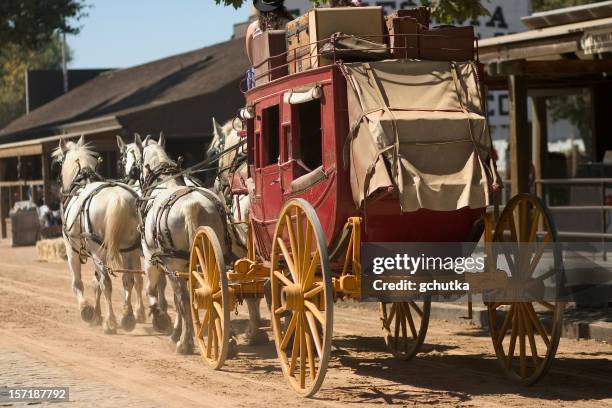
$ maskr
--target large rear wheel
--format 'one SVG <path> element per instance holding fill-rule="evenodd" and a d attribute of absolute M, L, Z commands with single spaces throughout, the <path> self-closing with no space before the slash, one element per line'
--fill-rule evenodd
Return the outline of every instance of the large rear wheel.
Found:
<path fill-rule="evenodd" d="M 208 226 L 199 227 L 193 240 L 190 253 L 189 276 L 189 285 L 190 305 L 194 331 L 203 361 L 214 370 L 222 367 L 227 357 L 229 346 L 229 323 L 230 299 L 225 265 L 220 244 L 215 232 Z"/>
<path fill-rule="evenodd" d="M 564 277 L 561 250 L 556 246 L 557 236 L 556 229 L 550 214 L 538 197 L 525 194 L 519 194 L 511 199 L 504 209 L 497 223 L 493 237 L 493 258 L 496 263 L 496 268 L 503 270 L 508 269 L 511 288 L 514 281 L 519 280 L 520 284 L 506 292 L 511 297 L 529 292 L 535 296 L 534 301 L 512 301 L 521 299 L 498 299 L 487 304 L 490 323 L 490 332 L 495 351 L 503 371 L 513 381 L 526 385 L 530 385 L 538 381 L 548 370 L 555 356 L 561 334 L 563 314 L 565 303 L 559 300 L 560 290 Z M 547 290 L 555 296 L 546 300 L 543 296 Z"/>
<path fill-rule="evenodd" d="M 293 199 L 287 203 L 281 211 L 274 235 L 271 264 L 272 322 L 276 347 L 283 372 L 292 388 L 301 396 L 311 396 L 319 389 L 325 376 L 330 355 L 333 321 L 333 291 L 330 267 L 324 234 L 316 213 L 309 203 L 301 199 Z"/>

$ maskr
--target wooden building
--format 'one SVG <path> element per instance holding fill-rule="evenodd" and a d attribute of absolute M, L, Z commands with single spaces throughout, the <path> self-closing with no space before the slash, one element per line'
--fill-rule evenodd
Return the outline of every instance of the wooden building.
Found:
<path fill-rule="evenodd" d="M 49 204 L 57 203 L 56 181 L 51 179 L 50 153 L 58 146 L 59 138 L 76 138 L 82 135 L 105 157 L 100 169 L 103 176 L 114 177 L 117 171 L 117 151 L 115 135 L 121 135 L 127 140 L 132 140 L 134 133 L 158 135 L 162 130 L 169 142 L 168 147 L 174 157 L 183 155 L 185 166 L 201 160 L 212 133 L 212 116 L 221 121 L 233 117 L 244 100 L 240 91 L 241 83 L 248 66 L 243 39 L 237 39 L 155 61 L 134 67 L 106 72 L 50 102 L 17 119 L 0 131 L 0 216 L 2 237 L 6 236 L 6 217 L 14 202 L 23 199 L 32 191 L 35 200 L 43 198 Z"/>

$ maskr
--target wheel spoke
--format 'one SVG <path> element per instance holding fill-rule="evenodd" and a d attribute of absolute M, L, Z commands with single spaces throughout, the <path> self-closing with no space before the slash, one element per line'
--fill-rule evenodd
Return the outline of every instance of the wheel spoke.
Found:
<path fill-rule="evenodd" d="M 546 308 L 552 311 L 556 310 L 555 309 L 555 306 L 552 304 L 548 302 L 544 301 L 537 302 Z"/>
<path fill-rule="evenodd" d="M 525 333 L 525 329 L 522 316 L 522 304 L 518 304 L 517 315 L 516 317 L 518 321 L 519 341 L 519 357 L 520 373 L 521 377 L 525 378 L 527 376 L 526 371 L 526 354 Z"/>
<path fill-rule="evenodd" d="M 531 229 L 529 235 L 528 242 L 535 242 L 536 237 L 537 233 L 540 215 L 541 212 L 538 206 L 534 207 L 534 213 L 532 218 L 532 222 Z"/>
<path fill-rule="evenodd" d="M 504 338 L 509 326 L 513 319 L 513 315 L 515 310 L 515 306 L 513 305 L 512 305 L 506 315 L 498 336 L 497 341 L 497 346 L 501 346 Z M 495 309 L 492 313 L 496 313 Z M 492 327 L 494 327 L 493 323 L 492 322 Z"/>
<path fill-rule="evenodd" d="M 509 347 L 507 358 L 507 368 L 511 368 L 512 365 L 512 361 L 514 354 L 518 329 L 518 320 L 516 317 L 516 311 L 513 316 L 512 323 L 512 329 Z"/>
<path fill-rule="evenodd" d="M 286 286 L 289 286 L 293 284 L 282 272 L 278 271 L 274 271 L 274 275 Z"/>
<path fill-rule="evenodd" d="M 291 359 L 289 367 L 289 375 L 292 376 L 294 375 L 296 363 L 299 351 L 299 334 L 298 336 L 299 331 L 296 330 L 296 335 L 293 336 L 293 343 L 292 348 Z M 297 319 L 296 321 L 296 325 L 300 325 L 300 319 L 299 314 L 296 314 Z"/>
<path fill-rule="evenodd" d="M 542 338 L 547 347 L 549 347 L 550 343 L 550 341 L 543 326 L 542 325 L 534 309 L 532 304 L 529 304 L 527 311 L 536 329 Z"/>
<path fill-rule="evenodd" d="M 325 325 L 325 319 L 323 315 L 319 309 L 311 302 L 307 300 L 304 300 L 304 305 L 311 311 L 315 318 L 319 321 L 321 325 Z"/>
<path fill-rule="evenodd" d="M 196 335 L 197 338 L 202 339 L 203 339 L 204 328 L 206 327 L 206 323 L 209 317 L 210 313 L 209 309 L 208 311 L 207 309 L 203 320 L 198 329 L 198 331 Z"/>
<path fill-rule="evenodd" d="M 416 329 L 409 307 L 407 303 L 402 303 L 402 306 L 404 309 L 405 314 L 408 320 L 409 326 L 412 333 L 413 338 L 416 340 L 418 336 Z"/>
<path fill-rule="evenodd" d="M 307 299 L 311 298 L 322 292 L 323 292 L 324 288 L 323 285 L 319 284 L 315 284 L 314 288 L 310 289 L 309 291 L 304 294 L 304 298 Z"/>
<path fill-rule="evenodd" d="M 307 264 L 308 260 L 308 256 L 311 252 L 312 238 L 313 234 L 312 225 L 308 221 L 306 227 L 305 240 L 303 250 L 303 256 L 301 269 L 303 270 L 307 270 L 308 266 Z"/>
<path fill-rule="evenodd" d="M 414 308 L 417 314 L 422 318 L 423 316 L 423 312 L 420 308 L 414 301 L 410 301 L 409 304 L 410 305 Z"/>
<path fill-rule="evenodd" d="M 298 329 L 300 349 L 300 387 L 303 389 L 305 386 L 306 362 L 306 348 L 305 339 L 304 324 L 302 315 L 300 312 L 299 321 L 299 325 Z"/>
<path fill-rule="evenodd" d="M 321 341 L 319 337 L 318 330 L 316 324 L 315 319 L 313 315 L 310 311 L 305 311 L 305 313 L 313 340 L 315 344 L 316 350 L 320 360 L 322 357 L 322 350 Z"/>
<path fill-rule="evenodd" d="M 284 350 L 287 346 L 296 327 L 297 323 L 297 315 L 298 314 L 294 313 L 291 318 L 285 334 L 282 340 L 280 347 L 281 350 Z"/>
<path fill-rule="evenodd" d="M 538 244 L 538 248 L 529 266 L 529 270 L 526 276 L 529 277 L 532 275 L 536 268 L 543 254 L 548 242 L 553 238 L 549 232 L 539 246 Z"/>
<path fill-rule="evenodd" d="M 295 268 L 293 261 L 293 260 L 286 247 L 284 242 L 281 238 L 277 238 L 277 241 L 280 247 L 282 252 L 293 279 L 295 283 L 299 283 L 299 276 L 298 272 Z"/>
<path fill-rule="evenodd" d="M 301 270 L 299 268 L 300 253 L 299 250 L 294 230 L 293 229 L 293 224 L 289 215 L 287 214 L 285 217 L 285 225 L 286 225 L 289 237 L 291 249 L 291 262 L 294 267 L 290 268 L 295 272 L 296 276 L 296 282 L 303 279 L 300 275 Z M 284 255 L 286 259 L 289 258 L 285 247 Z"/>
<path fill-rule="evenodd" d="M 529 343 L 532 356 L 533 363 L 536 368 L 538 364 L 538 357 L 537 348 L 534 336 L 533 329 L 533 324 L 530 318 L 527 310 L 528 306 L 525 306 L 522 311 L 524 324 L 524 328 L 525 328 Z"/>
<path fill-rule="evenodd" d="M 318 248 L 317 248 L 305 273 L 304 272 L 303 290 L 304 290 L 309 287 L 314 279 L 314 272 L 320 260 L 319 252 Z"/>
<path fill-rule="evenodd" d="M 213 330 L 214 332 L 213 327 L 212 316 L 210 317 L 208 321 L 208 328 L 206 350 L 206 357 L 210 359 L 211 358 L 212 344 L 214 335 Z"/>
<path fill-rule="evenodd" d="M 207 272 L 207 265 L 203 254 L 201 250 L 198 246 L 195 246 L 195 249 L 198 260 L 203 274 L 206 274 Z"/>
<path fill-rule="evenodd" d="M 277 308 L 274 313 L 277 315 L 279 315 L 285 312 L 286 311 L 286 307 L 284 306 L 280 306 L 282 307 Z"/>
<path fill-rule="evenodd" d="M 399 332 L 401 324 L 400 325 L 400 320 L 403 320 L 403 312 L 400 307 L 396 306 L 395 323 L 394 337 L 395 339 L 395 347 L 397 348 L 399 344 Z"/>
<path fill-rule="evenodd" d="M 191 271 L 192 274 L 200 284 L 202 288 L 208 285 L 207 283 L 200 274 L 196 271 Z"/>
<path fill-rule="evenodd" d="M 311 381 L 315 381 L 314 380 L 316 376 L 316 372 L 314 356 L 314 352 L 312 349 L 312 337 L 310 333 L 307 329 L 305 326 L 304 333 L 306 341 L 306 345 L 308 357 L 309 368 Z M 303 322 L 303 317 L 302 320 Z"/>

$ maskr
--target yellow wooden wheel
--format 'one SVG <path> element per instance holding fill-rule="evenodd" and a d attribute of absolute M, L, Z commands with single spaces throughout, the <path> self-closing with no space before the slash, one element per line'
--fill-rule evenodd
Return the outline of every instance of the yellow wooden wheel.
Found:
<path fill-rule="evenodd" d="M 301 396 L 311 396 L 319 389 L 325 376 L 330 356 L 333 320 L 333 291 L 329 261 L 323 231 L 315 211 L 309 203 L 301 199 L 293 199 L 286 204 L 281 211 L 274 235 L 271 264 L 272 323 L 277 351 L 283 372 L 292 388 Z"/>
<path fill-rule="evenodd" d="M 494 232 L 492 254 L 498 268 L 509 272 L 509 288 L 517 279 L 522 283 L 509 291 L 508 301 L 504 301 L 503 297 L 487 304 L 490 323 L 490 332 L 497 357 L 505 374 L 514 381 L 526 385 L 531 385 L 540 379 L 548 370 L 555 356 L 561 334 L 563 314 L 565 303 L 558 301 L 564 274 L 561 251 L 555 244 L 557 240 L 556 228 L 550 214 L 538 197 L 521 193 L 510 200 L 500 216 Z M 547 302 L 543 296 L 545 289 L 545 281 L 554 282 L 548 286 L 555 298 Z M 513 296 L 522 294 L 532 296 L 519 303 L 515 300 L 524 300 Z M 544 267 L 543 260 L 547 256 L 548 268 Z"/>
<path fill-rule="evenodd" d="M 213 369 L 220 369 L 228 355 L 230 333 L 229 324 L 230 298 L 223 254 L 216 233 L 208 226 L 198 228 L 191 247 L 189 269 L 189 284 L 190 304 L 194 331 L 203 361 Z"/>
<path fill-rule="evenodd" d="M 429 321 L 431 302 L 432 301 L 428 299 L 422 302 L 409 301 L 407 302 L 380 303 L 380 309 L 383 328 L 383 333 L 386 345 L 395 358 L 406 361 L 412 358 L 417 354 L 425 339 Z"/>

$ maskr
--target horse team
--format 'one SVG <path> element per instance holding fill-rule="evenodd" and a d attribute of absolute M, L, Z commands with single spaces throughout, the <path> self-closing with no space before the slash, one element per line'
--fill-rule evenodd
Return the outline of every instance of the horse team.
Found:
<path fill-rule="evenodd" d="M 193 329 L 186 281 L 175 274 L 188 270 L 190 246 L 197 229 L 206 226 L 212 228 L 221 239 L 222 250 L 228 260 L 243 256 L 246 251 L 247 226 L 243 221 L 248 219 L 249 195 L 232 198 L 228 187 L 230 174 L 244 171 L 246 164 L 245 153 L 236 129 L 230 121 L 223 128 L 213 119 L 214 134 L 212 143 L 206 154 L 211 160 L 218 157 L 218 168 L 213 189 L 206 189 L 167 155 L 163 134 L 156 140 L 135 135 L 134 143 L 125 143 L 119 135 L 117 141 L 121 156 L 121 166 L 125 177 L 122 181 L 102 179 L 96 170 L 100 157 L 81 138 L 76 142 L 60 140 L 59 147 L 53 152 L 53 158 L 61 167 L 59 178 L 64 241 L 75 294 L 83 320 L 103 327 L 105 333 L 114 334 L 119 327 L 111 302 L 113 276 L 121 276 L 123 287 L 123 308 L 120 325 L 123 330 L 132 331 L 137 323 L 146 322 L 146 310 L 142 292 L 144 286 L 148 310 L 154 329 L 170 335 L 178 353 L 191 353 L 193 349 Z M 248 299 L 249 321 L 246 338 L 250 344 L 268 341 L 267 335 L 260 327 L 259 299 Z M 86 297 L 80 268 L 90 258 L 95 266 L 93 307 Z M 165 291 L 167 278 L 172 286 L 176 316 L 173 323 L 169 317 Z M 106 315 L 102 318 L 101 293 L 105 297 Z M 136 293 L 136 306 L 132 305 L 132 293 Z M 141 270 L 141 255 L 145 263 Z"/>

